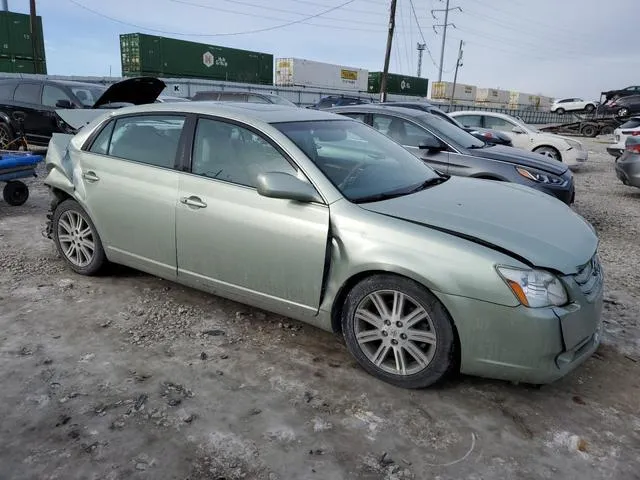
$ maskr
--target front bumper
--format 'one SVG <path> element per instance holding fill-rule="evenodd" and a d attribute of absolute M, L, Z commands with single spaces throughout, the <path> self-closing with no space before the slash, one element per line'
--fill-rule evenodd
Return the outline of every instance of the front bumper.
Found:
<path fill-rule="evenodd" d="M 640 188 L 640 155 L 633 155 L 625 159 L 624 157 L 620 158 L 616 158 L 615 169 L 617 177 L 626 185 Z"/>
<path fill-rule="evenodd" d="M 586 162 L 588 159 L 588 151 L 583 149 L 571 148 L 562 152 L 561 153 L 562 159 L 565 164 L 569 166 L 574 166 Z"/>
<path fill-rule="evenodd" d="M 561 378 L 584 362 L 599 346 L 601 334 L 602 287 L 588 301 L 572 278 L 566 276 L 564 280 L 572 302 L 563 307 L 533 309 L 522 306 L 512 307 L 493 304 L 464 297 L 442 294 L 437 294 L 454 320 L 460 340 L 461 352 L 461 373 L 479 376 L 533 384 L 546 384 Z"/>

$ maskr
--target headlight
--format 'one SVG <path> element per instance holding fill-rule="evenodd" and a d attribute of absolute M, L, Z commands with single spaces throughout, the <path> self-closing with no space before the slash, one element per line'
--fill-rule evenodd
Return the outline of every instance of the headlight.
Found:
<path fill-rule="evenodd" d="M 570 139 L 565 139 L 565 140 L 569 145 L 570 147 L 580 150 L 584 149 L 583 148 L 583 146 L 581 142 Z"/>
<path fill-rule="evenodd" d="M 518 300 L 525 306 L 533 308 L 537 308 L 551 306 L 560 306 L 566 304 L 568 300 L 566 289 L 558 278 L 554 275 L 546 271 L 531 269 L 525 270 L 508 267 L 499 266 L 497 269 L 500 275 L 510 288 Z"/>
<path fill-rule="evenodd" d="M 562 178 L 552 174 L 543 172 L 533 169 L 522 167 L 516 167 L 517 172 L 522 176 L 526 178 L 535 182 L 554 185 L 563 185 L 566 181 Z"/>

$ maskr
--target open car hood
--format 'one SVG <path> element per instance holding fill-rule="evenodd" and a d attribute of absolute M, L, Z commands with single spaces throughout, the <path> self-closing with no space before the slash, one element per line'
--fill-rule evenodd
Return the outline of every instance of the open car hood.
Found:
<path fill-rule="evenodd" d="M 138 105 L 154 103 L 161 92 L 165 89 L 166 85 L 163 81 L 153 77 L 137 77 L 118 82 L 110 86 L 99 98 L 95 103 L 92 108 L 102 108 L 107 105 L 112 104 L 129 104 Z"/>

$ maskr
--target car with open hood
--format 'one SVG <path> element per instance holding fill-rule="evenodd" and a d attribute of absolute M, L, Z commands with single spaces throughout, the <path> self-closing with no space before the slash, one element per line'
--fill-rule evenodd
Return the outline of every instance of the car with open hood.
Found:
<path fill-rule="evenodd" d="M 513 148 L 485 143 L 440 115 L 425 112 L 420 110 L 371 104 L 332 108 L 330 111 L 362 121 L 388 136 L 405 147 L 433 168 L 447 175 L 465 176 L 494 181 L 511 182 L 530 187 L 551 195 L 568 204 L 574 202 L 575 190 L 573 175 L 567 166 L 542 156 Z"/>
<path fill-rule="evenodd" d="M 467 127 L 476 126 L 498 130 L 503 132 L 511 138 L 515 147 L 541 154 L 565 164 L 571 168 L 587 161 L 588 157 L 588 151 L 580 141 L 570 138 L 550 133 L 543 132 L 530 125 L 526 124 L 520 119 L 503 113 L 473 110 L 475 111 L 462 111 L 450 112 L 451 116 Z"/>
<path fill-rule="evenodd" d="M 76 136 L 54 135 L 46 155 L 47 184 L 53 197 L 47 231 L 69 268 L 80 274 L 95 275 L 109 262 L 123 264 L 160 277 L 296 319 L 343 335 L 349 350 L 363 369 L 386 382 L 406 388 L 427 387 L 453 371 L 538 384 L 556 380 L 578 366 L 596 350 L 600 340 L 603 279 L 597 253 L 598 239 L 591 225 L 567 206 L 548 195 L 520 185 L 441 175 L 383 134 L 358 121 L 327 112 L 276 105 L 240 103 L 228 104 L 192 102 L 137 106 L 111 111 L 84 127 Z"/>
<path fill-rule="evenodd" d="M 85 113 L 89 109 L 119 108 L 123 106 L 153 103 L 165 87 L 165 83 L 155 77 L 140 77 L 123 80 L 108 87 L 104 85 L 69 81 L 22 78 L 0 79 L 0 150 L 10 144 L 15 137 L 24 133 L 29 144 L 46 147 L 53 133 L 73 133 L 85 120 L 74 126 L 75 120 L 81 116 L 87 121 L 102 113 Z M 74 114 L 60 115 L 59 111 L 85 110 L 84 115 Z M 63 116 L 72 121 L 68 123 Z"/>

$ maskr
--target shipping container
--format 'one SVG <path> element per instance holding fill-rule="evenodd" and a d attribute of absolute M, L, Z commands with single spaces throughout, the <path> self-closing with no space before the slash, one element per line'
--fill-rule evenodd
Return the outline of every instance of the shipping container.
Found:
<path fill-rule="evenodd" d="M 486 103 L 496 103 L 505 104 L 509 102 L 510 95 L 510 91 L 488 88 L 478 88 L 476 92 L 476 96 L 475 100 L 478 102 Z"/>
<path fill-rule="evenodd" d="M 45 60 L 44 39 L 42 25 L 42 20 L 40 16 L 36 16 L 35 35 L 35 52 L 31 34 L 30 15 L 4 11 L 0 11 L 0 56 Z"/>
<path fill-rule="evenodd" d="M 438 99 L 451 100 L 453 96 L 453 100 L 468 101 L 475 101 L 477 88 L 476 86 L 463 84 L 456 84 L 455 88 L 455 92 L 453 92 L 453 82 L 433 82 L 431 90 L 431 99 Z"/>
<path fill-rule="evenodd" d="M 404 95 L 426 97 L 428 94 L 428 79 L 425 78 L 388 73 L 387 76 L 387 93 L 392 94 L 399 94 Z M 376 94 L 380 93 L 381 87 L 382 72 L 370 72 L 368 76 L 368 92 Z"/>
<path fill-rule="evenodd" d="M 276 61 L 275 86 L 303 86 L 366 92 L 368 88 L 368 71 L 363 69 L 294 58 L 278 58 Z"/>
<path fill-rule="evenodd" d="M 7 73 L 18 73 L 41 74 L 45 74 L 47 73 L 45 61 L 36 61 L 28 59 L 22 59 L 14 57 L 0 57 L 0 72 Z"/>
<path fill-rule="evenodd" d="M 180 78 L 185 77 L 273 85 L 273 55 L 269 54 L 186 41 L 137 33 L 120 35 L 122 74 L 127 77 L 146 75 Z"/>

